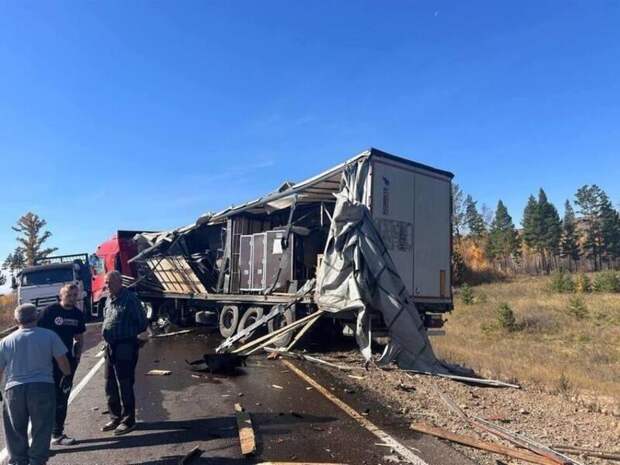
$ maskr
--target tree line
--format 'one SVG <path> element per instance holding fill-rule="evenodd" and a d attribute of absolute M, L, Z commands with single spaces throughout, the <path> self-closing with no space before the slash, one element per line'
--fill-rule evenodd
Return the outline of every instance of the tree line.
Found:
<path fill-rule="evenodd" d="M 597 185 L 585 185 L 577 190 L 572 201 L 566 200 L 564 207 L 564 214 L 561 219 L 556 207 L 548 198 L 544 190 L 540 189 L 537 196 L 530 195 L 522 216 L 521 228 L 517 229 L 504 203 L 500 199 L 493 214 L 484 214 L 484 208 L 480 209 L 471 195 L 465 195 L 458 185 L 453 184 L 453 234 L 455 242 L 455 267 L 468 267 L 467 257 L 476 256 L 470 249 L 476 249 L 478 256 L 484 256 L 482 261 L 497 270 L 504 272 L 548 273 L 558 269 L 570 271 L 597 271 L 608 268 L 617 269 L 620 261 L 620 212 L 615 208 L 606 192 Z"/>

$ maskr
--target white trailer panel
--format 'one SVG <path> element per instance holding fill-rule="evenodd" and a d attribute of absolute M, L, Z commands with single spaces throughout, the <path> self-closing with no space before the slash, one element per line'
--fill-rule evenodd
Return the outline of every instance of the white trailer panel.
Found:
<path fill-rule="evenodd" d="M 451 303 L 450 279 L 451 259 L 451 178 L 440 173 L 404 163 L 379 155 L 372 158 L 372 190 L 370 206 L 373 218 L 411 297 L 417 302 L 434 303 Z"/>

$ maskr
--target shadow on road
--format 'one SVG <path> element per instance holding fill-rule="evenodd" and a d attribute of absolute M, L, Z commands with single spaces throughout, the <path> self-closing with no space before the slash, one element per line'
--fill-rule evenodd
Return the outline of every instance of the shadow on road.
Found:
<path fill-rule="evenodd" d="M 106 435 L 102 437 L 80 440 L 75 446 L 53 449 L 54 455 L 71 454 L 86 452 L 151 447 L 159 447 L 166 444 L 194 443 L 227 438 L 237 438 L 238 432 L 235 417 L 215 417 L 215 418 L 168 421 L 140 422 L 134 432 L 126 436 L 119 437 L 111 435 Z M 287 414 L 253 413 L 252 418 L 258 434 L 263 435 L 282 434 L 290 431 L 285 429 L 270 431 L 268 427 L 294 425 L 300 423 L 324 423 L 336 421 L 335 417 L 320 417 L 311 415 L 297 416 Z M 213 461 L 217 458 L 209 458 L 209 464 L 224 463 L 252 463 L 247 461 L 232 461 L 226 458 L 221 458 L 222 462 Z M 156 461 L 148 463 L 169 463 L 165 461 Z M 260 424 L 269 426 L 261 429 Z"/>

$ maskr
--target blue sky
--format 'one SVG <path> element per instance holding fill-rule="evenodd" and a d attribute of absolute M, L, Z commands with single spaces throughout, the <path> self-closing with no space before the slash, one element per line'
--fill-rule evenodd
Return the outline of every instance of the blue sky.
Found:
<path fill-rule="evenodd" d="M 518 222 L 528 195 L 542 186 L 558 207 L 584 183 L 598 183 L 619 203 L 620 91 L 620 3 L 603 1 L 427 2 L 166 1 L 34 2 L 0 0 L 0 256 L 4 257 L 15 245 L 11 224 L 28 209 L 46 218 L 54 235 L 50 242 L 64 253 L 91 251 L 117 229 L 164 229 L 190 223 L 201 213 L 249 200 L 278 186 L 284 179 L 301 180 L 372 146 L 455 172 L 458 184 L 480 202 L 494 206 L 500 197 Z"/>

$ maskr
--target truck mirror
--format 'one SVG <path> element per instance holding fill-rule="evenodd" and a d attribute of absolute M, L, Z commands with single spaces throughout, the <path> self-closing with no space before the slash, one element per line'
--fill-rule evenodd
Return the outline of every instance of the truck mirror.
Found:
<path fill-rule="evenodd" d="M 17 281 L 13 275 L 11 278 L 11 288 L 14 290 L 16 290 L 18 286 L 17 283 Z"/>

